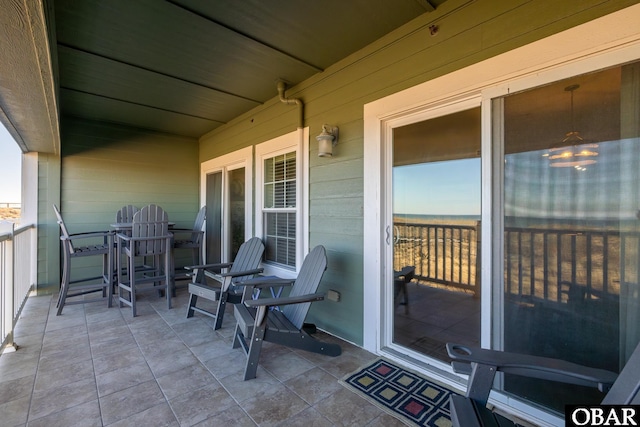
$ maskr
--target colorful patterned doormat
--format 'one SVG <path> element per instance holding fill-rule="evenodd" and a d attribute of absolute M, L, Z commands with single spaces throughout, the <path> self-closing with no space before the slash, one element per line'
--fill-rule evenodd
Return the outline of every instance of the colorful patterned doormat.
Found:
<path fill-rule="evenodd" d="M 400 420 L 411 425 L 437 427 L 450 427 L 449 397 L 453 391 L 379 358 L 368 366 L 346 376 L 340 381 L 345 386 Z"/>

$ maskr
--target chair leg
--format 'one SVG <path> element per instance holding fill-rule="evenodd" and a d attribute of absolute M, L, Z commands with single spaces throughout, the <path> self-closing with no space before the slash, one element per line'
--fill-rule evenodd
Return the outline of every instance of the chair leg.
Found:
<path fill-rule="evenodd" d="M 220 296 L 218 299 L 218 305 L 216 314 L 216 318 L 214 326 L 214 330 L 217 330 L 221 328 L 226 308 L 226 304 L 228 299 L 228 292 L 220 292 Z"/>
<path fill-rule="evenodd" d="M 262 322 L 262 324 L 254 327 L 248 351 L 244 375 L 244 380 L 255 379 L 260 355 L 260 354 L 266 327 L 266 322 Z"/>
<path fill-rule="evenodd" d="M 175 292 L 175 284 L 173 280 L 173 263 L 171 253 L 171 248 L 167 242 L 167 246 L 165 254 L 165 264 L 164 268 L 165 274 L 165 284 L 166 290 L 165 290 L 167 301 L 167 309 L 171 309 L 171 300 L 172 296 Z"/>
<path fill-rule="evenodd" d="M 61 315 L 62 311 L 65 304 L 68 291 L 70 283 L 70 277 L 69 273 L 70 269 L 70 261 L 68 256 L 65 251 L 63 270 L 63 274 L 59 296 L 58 301 L 57 307 L 57 311 L 56 315 Z"/>
<path fill-rule="evenodd" d="M 198 296 L 193 293 L 190 293 L 189 301 L 187 311 L 187 318 L 190 318 L 194 316 L 194 312 L 193 307 L 195 307 L 197 302 Z"/>
<path fill-rule="evenodd" d="M 103 263 L 103 279 L 106 285 L 106 289 L 102 291 L 104 296 L 104 291 L 106 291 L 107 296 L 108 300 L 108 308 L 112 308 L 113 292 L 113 255 L 112 251 L 108 251 L 104 256 Z"/>

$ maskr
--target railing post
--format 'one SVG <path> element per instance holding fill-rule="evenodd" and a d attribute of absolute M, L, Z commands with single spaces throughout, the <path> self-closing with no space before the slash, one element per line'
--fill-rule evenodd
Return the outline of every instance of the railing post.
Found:
<path fill-rule="evenodd" d="M 14 290 L 15 279 L 14 274 L 14 234 L 15 224 L 7 221 L 0 221 L 0 235 L 9 235 L 8 239 L 2 242 L 2 251 L 0 271 L 0 306 L 1 312 L 0 327 L 2 334 L 2 341 L 3 345 L 0 349 L 0 353 L 12 352 L 16 350 L 13 334 L 14 321 L 13 314 L 15 310 L 14 303 L 15 299 Z"/>
<path fill-rule="evenodd" d="M 481 233 L 481 222 L 479 219 L 476 223 L 475 231 L 476 233 L 476 251 L 475 268 L 474 293 L 474 297 L 479 297 L 481 290 Z"/>

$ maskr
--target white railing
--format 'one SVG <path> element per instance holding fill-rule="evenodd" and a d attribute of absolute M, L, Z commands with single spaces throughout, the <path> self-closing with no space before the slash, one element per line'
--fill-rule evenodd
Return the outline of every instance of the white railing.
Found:
<path fill-rule="evenodd" d="M 13 334 L 14 327 L 24 304 L 29 294 L 35 285 L 35 257 L 36 227 L 32 225 L 22 226 L 15 229 L 15 224 L 5 221 L 0 221 L 0 332 L 2 336 L 2 351 L 14 349 Z"/>

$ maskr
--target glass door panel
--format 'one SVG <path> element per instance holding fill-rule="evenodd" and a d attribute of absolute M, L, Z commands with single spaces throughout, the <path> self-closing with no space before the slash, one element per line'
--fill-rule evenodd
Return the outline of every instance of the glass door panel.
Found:
<path fill-rule="evenodd" d="M 480 107 L 396 128 L 393 132 L 393 255 L 394 281 L 392 285 L 393 299 L 393 343 L 413 350 L 430 357 L 448 361 L 444 344 L 449 341 L 479 346 L 480 338 L 480 249 L 479 245 L 480 215 Z"/>
<path fill-rule="evenodd" d="M 222 172 L 215 172 L 206 175 L 206 195 L 207 217 L 205 224 L 206 232 L 206 263 L 218 263 L 222 262 L 222 240 L 223 242 L 222 232 L 223 202 L 222 195 Z"/>
<path fill-rule="evenodd" d="M 503 331 L 497 333 L 496 346 L 504 350 L 565 359 L 577 363 L 619 372 L 640 338 L 639 284 L 640 236 L 640 157 L 639 124 L 640 74 L 637 63 L 569 79 L 502 98 L 504 124 L 504 215 L 503 219 L 504 281 L 503 308 L 494 311 Z M 562 413 L 566 403 L 588 404 L 601 402 L 603 394 L 589 389 L 505 376 L 503 386 L 505 391 Z"/>
<path fill-rule="evenodd" d="M 206 262 L 211 263 L 229 262 L 234 259 L 240 246 L 245 240 L 245 216 L 246 210 L 245 167 L 233 169 L 225 169 L 221 171 L 207 174 L 206 184 L 207 182 L 206 197 L 207 210 L 206 233 L 207 239 Z"/>
<path fill-rule="evenodd" d="M 246 210 L 245 201 L 245 168 L 239 168 L 228 172 L 229 191 L 229 226 L 230 260 L 234 260 L 241 244 L 246 240 L 245 235 L 245 214 Z"/>

